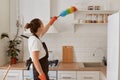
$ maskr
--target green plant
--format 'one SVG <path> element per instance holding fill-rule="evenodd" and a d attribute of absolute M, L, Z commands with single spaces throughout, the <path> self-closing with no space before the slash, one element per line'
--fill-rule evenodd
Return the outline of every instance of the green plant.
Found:
<path fill-rule="evenodd" d="M 8 40 L 9 44 L 8 48 L 7 53 L 9 57 L 14 58 L 17 60 L 19 59 L 17 57 L 20 52 L 20 48 L 19 50 L 18 45 L 20 45 L 21 41 L 22 40 L 18 38 L 21 38 L 18 36 L 19 28 L 17 28 L 17 32 L 14 38 L 14 39 L 11 40 L 9 35 L 7 34 L 9 33 L 2 33 L 1 35 L 1 39 L 6 38 L 10 39 L 9 40 L 9 42 Z"/>

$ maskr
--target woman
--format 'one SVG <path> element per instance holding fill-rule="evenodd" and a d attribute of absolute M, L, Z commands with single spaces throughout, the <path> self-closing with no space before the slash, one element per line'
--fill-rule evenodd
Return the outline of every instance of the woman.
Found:
<path fill-rule="evenodd" d="M 33 19 L 31 22 L 26 24 L 25 28 L 28 29 L 30 28 L 30 30 L 33 35 L 29 37 L 28 42 L 28 46 L 30 54 L 30 57 L 32 61 L 33 65 L 33 70 L 34 80 L 49 80 L 48 73 L 48 51 L 46 46 L 45 43 L 40 40 L 41 37 L 46 33 L 49 28 L 55 21 L 56 19 L 57 21 L 57 17 L 56 16 L 52 18 L 48 24 L 44 27 L 44 26 L 41 20 L 37 18 Z"/>

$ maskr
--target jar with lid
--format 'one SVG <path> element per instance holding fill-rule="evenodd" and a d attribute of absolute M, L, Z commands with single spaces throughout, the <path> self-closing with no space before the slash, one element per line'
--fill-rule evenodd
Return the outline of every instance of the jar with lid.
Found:
<path fill-rule="evenodd" d="M 100 10 L 100 6 L 95 6 L 95 10 Z"/>
<path fill-rule="evenodd" d="M 104 23 L 104 14 L 98 14 L 98 23 Z"/>
<path fill-rule="evenodd" d="M 88 23 L 92 23 L 92 14 L 86 14 L 86 18 L 85 22 Z"/>
<path fill-rule="evenodd" d="M 104 14 L 104 23 L 107 23 L 108 22 L 108 18 L 109 14 Z"/>
<path fill-rule="evenodd" d="M 93 10 L 94 7 L 92 6 L 88 6 L 88 10 Z"/>
<path fill-rule="evenodd" d="M 97 23 L 98 15 L 96 14 L 92 14 L 92 23 Z"/>

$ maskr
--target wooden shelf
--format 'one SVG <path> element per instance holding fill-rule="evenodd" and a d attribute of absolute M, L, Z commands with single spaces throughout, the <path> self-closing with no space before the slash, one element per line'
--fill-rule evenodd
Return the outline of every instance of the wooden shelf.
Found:
<path fill-rule="evenodd" d="M 98 25 L 103 25 L 101 24 L 106 25 L 108 23 L 72 23 L 76 25 L 78 24 L 79 25 L 87 25 L 92 24 L 93 25 L 97 24 Z"/>
<path fill-rule="evenodd" d="M 118 11 L 106 10 L 79 10 L 76 12 L 80 12 L 93 13 L 113 13 Z"/>

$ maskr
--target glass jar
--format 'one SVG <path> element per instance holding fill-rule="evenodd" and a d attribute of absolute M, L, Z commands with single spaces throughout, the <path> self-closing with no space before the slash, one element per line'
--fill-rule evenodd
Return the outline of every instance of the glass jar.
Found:
<path fill-rule="evenodd" d="M 98 23 L 104 23 L 104 14 L 98 14 Z"/>
<path fill-rule="evenodd" d="M 88 6 L 88 10 L 93 10 L 94 7 L 92 6 Z"/>
<path fill-rule="evenodd" d="M 95 6 L 95 10 L 100 10 L 100 6 Z"/>
<path fill-rule="evenodd" d="M 85 22 L 88 23 L 92 23 L 92 14 L 86 14 L 86 18 Z"/>
<path fill-rule="evenodd" d="M 109 14 L 104 14 L 104 23 L 107 23 L 108 22 L 108 18 Z"/>
<path fill-rule="evenodd" d="M 92 14 L 92 23 L 97 23 L 98 15 L 96 14 Z"/>

